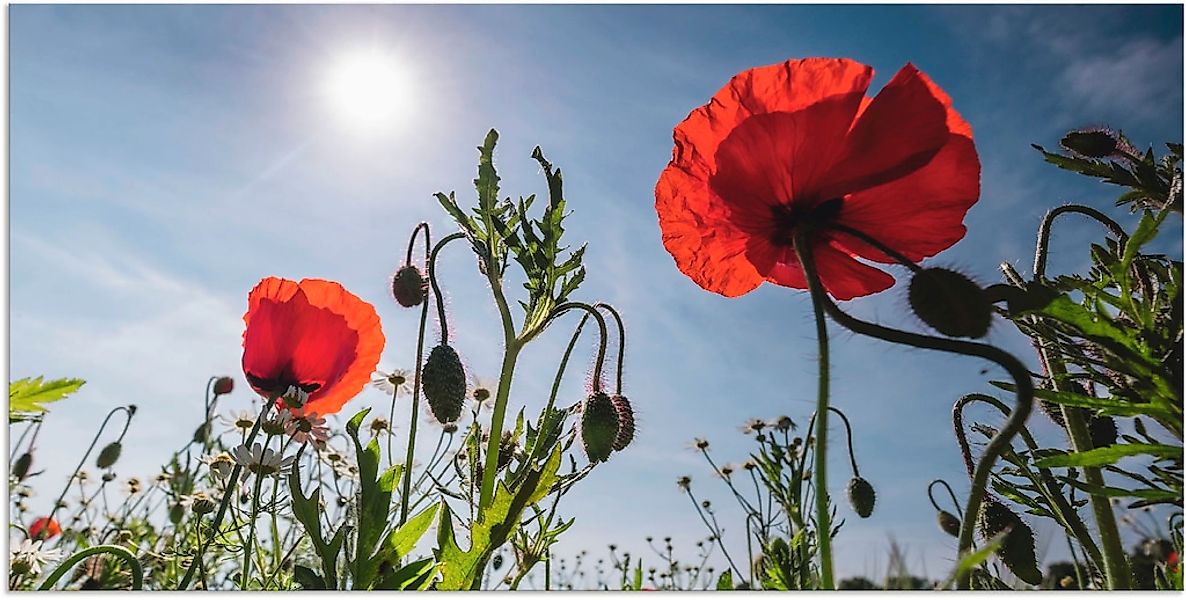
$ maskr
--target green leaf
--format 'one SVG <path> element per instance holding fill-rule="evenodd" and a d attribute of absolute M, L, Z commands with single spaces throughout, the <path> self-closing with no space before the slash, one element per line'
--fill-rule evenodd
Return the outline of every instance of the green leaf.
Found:
<path fill-rule="evenodd" d="M 1113 398 L 1100 398 L 1072 392 L 1067 392 L 1044 389 L 1035 389 L 1034 394 L 1036 398 L 1053 402 L 1059 404 L 1096 410 L 1102 415 L 1127 417 L 1149 415 L 1172 416 L 1170 412 L 1159 405 L 1148 403 L 1135 403 Z M 1015 391 L 1015 386 L 1009 382 L 992 381 L 992 385 L 1008 391 Z"/>
<path fill-rule="evenodd" d="M 324 586 L 316 588 L 305 586 L 306 589 L 336 589 L 337 559 L 341 549 L 347 527 L 342 525 L 329 543 L 324 540 L 321 530 L 320 511 L 320 488 L 315 488 L 307 499 L 302 492 L 299 469 L 294 467 L 289 470 L 288 480 L 293 514 L 304 527 L 313 546 L 321 561 L 324 574 Z"/>
<path fill-rule="evenodd" d="M 40 376 L 35 378 L 23 378 L 10 383 L 9 412 L 9 420 L 13 423 L 28 420 L 48 411 L 44 404 L 58 401 L 75 392 L 86 382 L 82 379 L 69 378 L 46 381 Z"/>
<path fill-rule="evenodd" d="M 994 536 L 981 547 L 972 552 L 966 554 L 960 558 L 954 570 L 945 583 L 937 589 L 948 589 L 952 583 L 956 581 L 969 572 L 977 568 L 988 560 L 1003 543 L 1009 532 L 1006 530 Z"/>
<path fill-rule="evenodd" d="M 394 562 L 398 562 L 408 555 L 433 523 L 437 513 L 438 505 L 434 504 L 411 518 L 397 529 L 392 530 L 384 544 L 385 558 L 389 558 Z"/>
<path fill-rule="evenodd" d="M 732 591 L 734 587 L 732 575 L 732 570 L 726 569 L 720 575 L 716 583 L 716 591 Z"/>
<path fill-rule="evenodd" d="M 373 439 L 364 447 L 358 436 L 359 429 L 370 409 L 368 408 L 354 416 L 347 424 L 347 430 L 355 446 L 359 470 L 358 525 L 353 564 L 351 568 L 353 589 L 369 589 L 377 573 L 381 559 L 378 555 L 379 543 L 384 537 L 395 483 L 403 469 L 403 465 L 396 465 L 379 474 L 381 455 L 377 439 Z"/>
<path fill-rule="evenodd" d="M 427 589 L 431 584 L 437 572 L 439 566 L 432 557 L 412 562 L 397 570 L 393 570 L 387 574 L 382 576 L 380 582 L 375 589 L 384 590 L 395 590 L 404 591 L 410 589 L 420 591 Z"/>
<path fill-rule="evenodd" d="M 1158 444 L 1118 444 L 1087 451 L 1050 456 L 1039 459 L 1035 464 L 1041 468 L 1066 467 L 1096 467 L 1112 464 L 1125 457 L 1141 455 L 1150 455 L 1160 458 L 1172 458 L 1181 462 L 1183 454 L 1182 447 Z"/>

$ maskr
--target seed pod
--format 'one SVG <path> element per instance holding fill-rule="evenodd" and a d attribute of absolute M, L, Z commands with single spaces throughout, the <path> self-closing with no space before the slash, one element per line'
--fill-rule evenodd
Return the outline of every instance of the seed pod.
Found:
<path fill-rule="evenodd" d="M 180 503 L 174 504 L 170 507 L 168 515 L 170 522 L 175 525 L 179 524 L 184 516 L 184 508 Z"/>
<path fill-rule="evenodd" d="M 1001 502 L 993 498 L 987 498 L 981 513 L 980 526 L 982 535 L 988 539 L 1004 531 L 1008 531 L 1001 545 L 996 552 L 1001 561 L 1020 579 L 1032 585 L 1039 585 L 1044 577 L 1038 568 L 1035 554 L 1033 533 L 1029 526 L 1016 514 Z"/>
<path fill-rule="evenodd" d="M 992 307 L 982 289 L 963 274 L 945 268 L 927 268 L 915 274 L 910 283 L 908 297 L 914 313 L 925 323 L 946 336 L 977 338 L 985 336 L 991 324 Z"/>
<path fill-rule="evenodd" d="M 116 463 L 120 457 L 122 450 L 122 445 L 119 441 L 108 444 L 101 450 L 96 461 L 96 465 L 102 469 L 107 469 Z"/>
<path fill-rule="evenodd" d="M 619 424 L 617 412 L 609 396 L 602 392 L 594 392 L 587 397 L 582 411 L 581 430 L 582 441 L 587 455 L 590 461 L 595 463 L 606 461 L 613 449 L 613 445 L 619 432 Z"/>
<path fill-rule="evenodd" d="M 429 284 L 427 280 L 416 266 L 408 264 L 401 267 L 394 276 L 391 283 L 393 296 L 401 306 L 408 308 L 417 306 L 424 302 L 428 292 Z"/>
<path fill-rule="evenodd" d="M 234 388 L 234 379 L 227 376 L 222 376 L 216 380 L 213 386 L 213 393 L 216 395 L 223 395 L 231 393 Z"/>
<path fill-rule="evenodd" d="M 946 511 L 939 511 L 937 518 L 940 528 L 946 533 L 954 537 L 958 538 L 960 534 L 961 522 L 959 518 L 952 514 Z"/>
<path fill-rule="evenodd" d="M 872 513 L 875 505 L 876 497 L 875 491 L 871 484 L 866 480 L 860 477 L 855 477 L 850 480 L 847 490 L 849 502 L 855 512 L 862 518 L 868 518 Z"/>
<path fill-rule="evenodd" d="M 25 452 L 14 462 L 12 470 L 12 475 L 19 481 L 23 480 L 28 474 L 32 464 L 32 456 L 31 452 Z"/>
<path fill-rule="evenodd" d="M 1089 423 L 1089 430 L 1091 439 L 1094 447 L 1099 448 L 1110 446 L 1115 444 L 1118 436 L 1117 427 L 1114 419 L 1109 416 L 1094 416 Z"/>
<path fill-rule="evenodd" d="M 423 367 L 423 379 L 422 388 L 428 404 L 435 418 L 442 424 L 454 422 L 459 418 L 464 405 L 466 390 L 466 381 L 463 367 L 457 352 L 448 345 L 442 344 L 433 348 Z"/>
<path fill-rule="evenodd" d="M 618 432 L 613 443 L 613 451 L 620 451 L 627 447 L 634 438 L 635 430 L 635 422 L 633 409 L 628 399 L 624 396 L 616 394 L 610 398 L 617 414 L 618 420 Z"/>

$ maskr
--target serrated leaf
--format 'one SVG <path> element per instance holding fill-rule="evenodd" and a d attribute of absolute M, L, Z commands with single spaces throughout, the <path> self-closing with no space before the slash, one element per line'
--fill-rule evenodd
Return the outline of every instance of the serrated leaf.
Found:
<path fill-rule="evenodd" d="M 23 378 L 10 383 L 9 410 L 9 422 L 18 422 L 23 421 L 48 411 L 44 404 L 56 402 L 77 391 L 86 381 L 82 379 L 68 378 L 45 381 L 41 376 L 34 378 Z"/>
<path fill-rule="evenodd" d="M 1082 452 L 1070 453 L 1042 458 L 1036 461 L 1036 466 L 1043 468 L 1068 467 L 1097 467 L 1112 464 L 1124 457 L 1142 455 L 1149 455 L 1159 458 L 1168 458 L 1175 459 L 1181 462 L 1183 453 L 1182 447 L 1157 444 L 1118 444 Z"/>

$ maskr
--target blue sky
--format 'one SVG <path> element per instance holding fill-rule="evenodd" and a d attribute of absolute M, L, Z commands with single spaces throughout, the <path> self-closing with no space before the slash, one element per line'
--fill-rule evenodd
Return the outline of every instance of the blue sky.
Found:
<path fill-rule="evenodd" d="M 795 57 L 843 55 L 875 67 L 874 91 L 909 60 L 943 86 L 974 130 L 983 166 L 982 200 L 968 214 L 969 235 L 932 263 L 959 267 L 988 284 L 1006 259 L 1027 274 L 1037 222 L 1045 210 L 1068 200 L 1110 209 L 1116 191 L 1044 165 L 1029 143 L 1053 146 L 1068 128 L 1113 124 L 1141 145 L 1182 139 L 1182 7 L 715 6 L 17 6 L 10 9 L 10 376 L 79 376 L 90 382 L 47 420 L 37 461 L 63 478 L 106 411 L 122 402 L 140 405 L 119 474 L 150 474 L 200 419 L 202 386 L 210 375 L 231 374 L 241 383 L 228 405 L 244 408 L 249 400 L 238 363 L 247 292 L 265 275 L 336 279 L 378 308 L 388 340 L 383 366 L 412 366 L 418 313 L 398 309 L 386 289 L 414 224 L 426 219 L 438 238 L 454 229 L 431 193 L 452 190 L 471 203 L 477 145 L 491 126 L 502 133 L 497 156 L 504 194 L 543 193 L 545 182 L 529 153 L 537 143 L 564 172 L 572 241 L 589 241 L 587 278 L 577 297 L 614 303 L 628 321 L 627 390 L 639 414 L 638 440 L 565 498 L 565 512 L 579 519 L 558 550 L 602 556 L 609 542 L 645 557 L 643 536 L 673 536 L 688 554 L 705 532 L 674 479 L 689 473 L 699 494 L 723 508 L 727 493 L 687 444 L 695 435 L 709 438 L 719 460 L 741 462 L 749 448 L 738 428 L 748 417 L 786 414 L 805 424 L 815 403 L 815 345 L 809 300 L 804 293 L 768 285 L 732 301 L 706 292 L 680 274 L 662 245 L 653 206 L 653 185 L 671 154 L 671 129 L 738 71 Z M 924 491 L 929 480 L 946 477 L 962 496 L 967 489 L 949 420 L 951 402 L 968 391 L 991 392 L 981 362 L 892 347 L 833 329 L 834 402 L 851 416 L 862 473 L 879 492 L 874 518 L 860 521 L 841 503 L 847 523 L 835 544 L 840 575 L 882 575 L 891 537 L 906 548 L 913 570 L 940 578 L 950 567 L 956 542 L 939 531 Z M 370 44 L 386 49 L 408 69 L 410 107 L 402 124 L 380 137 L 346 133 L 318 95 L 325 64 L 344 49 Z M 498 370 L 501 338 L 488 290 L 462 246 L 453 246 L 440 263 L 455 344 L 473 372 L 491 379 Z M 512 404 L 539 411 L 570 325 L 566 323 L 529 347 L 515 381 Z M 902 287 L 848 304 L 857 315 L 915 329 Z M 1051 269 L 1082 268 L 1088 255 L 1069 250 L 1100 232 L 1069 221 L 1054 237 L 1066 250 L 1052 260 Z M 998 322 L 989 339 L 1033 361 L 1026 342 Z M 562 392 L 573 401 L 581 396 L 585 373 L 575 368 Z M 1065 542 L 1039 527 L 1039 544 L 1061 557 Z M 833 494 L 840 494 L 849 468 L 836 450 Z M 382 393 L 367 389 L 350 407 L 383 406 Z M 1050 439 L 1057 434 L 1037 417 L 1033 428 Z M 1181 258 L 1180 242 L 1165 249 Z"/>

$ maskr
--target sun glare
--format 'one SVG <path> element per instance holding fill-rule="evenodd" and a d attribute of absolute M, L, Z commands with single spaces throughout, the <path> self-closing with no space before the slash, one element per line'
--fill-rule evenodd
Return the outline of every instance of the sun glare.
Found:
<path fill-rule="evenodd" d="M 346 126 L 361 133 L 370 133 L 387 129 L 398 123 L 409 108 L 410 83 L 405 72 L 396 61 L 381 52 L 369 51 L 342 56 L 331 68 L 326 81 L 326 91 L 331 109 Z"/>

